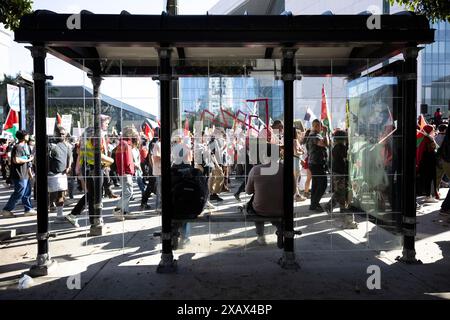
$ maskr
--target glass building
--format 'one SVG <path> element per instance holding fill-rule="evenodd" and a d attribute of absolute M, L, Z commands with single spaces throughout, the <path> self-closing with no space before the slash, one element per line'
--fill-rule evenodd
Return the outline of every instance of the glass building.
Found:
<path fill-rule="evenodd" d="M 425 46 L 421 53 L 421 71 L 418 75 L 421 83 L 421 103 L 427 105 L 428 107 L 425 113 L 432 116 L 439 107 L 444 114 L 444 117 L 448 115 L 448 111 L 450 107 L 450 23 L 446 22 L 431 23 L 431 27 L 435 29 L 435 42 L 429 45 Z"/>

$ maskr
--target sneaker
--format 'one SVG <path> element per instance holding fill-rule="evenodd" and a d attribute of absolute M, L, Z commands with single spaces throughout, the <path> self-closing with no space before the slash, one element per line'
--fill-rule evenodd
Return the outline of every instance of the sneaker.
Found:
<path fill-rule="evenodd" d="M 301 201 L 299 202 L 303 201 L 305 201 L 308 199 L 300 194 L 297 194 L 295 197 L 295 201 Z"/>
<path fill-rule="evenodd" d="M 15 216 L 11 211 L 3 210 L 2 212 L 2 216 L 6 218 L 12 217 L 16 217 Z"/>
<path fill-rule="evenodd" d="M 424 202 L 427 203 L 438 203 L 439 201 L 434 198 L 430 196 L 428 198 L 427 196 Z"/>
<path fill-rule="evenodd" d="M 240 196 L 238 193 L 235 193 L 234 196 L 236 200 L 240 202 L 241 201 Z"/>
<path fill-rule="evenodd" d="M 75 215 L 69 214 L 65 216 L 65 219 L 76 228 L 79 228 L 80 226 L 78 222 L 78 218 Z"/>
<path fill-rule="evenodd" d="M 267 244 L 267 243 L 264 235 L 260 236 L 257 236 L 257 243 L 262 246 L 268 245 Z"/>
<path fill-rule="evenodd" d="M 113 211 L 113 215 L 116 219 L 116 220 L 120 221 L 124 221 L 125 219 L 121 209 L 119 208 L 114 208 Z"/>
<path fill-rule="evenodd" d="M 24 212 L 24 216 L 35 216 L 37 215 L 37 211 L 33 209 L 32 209 L 28 211 L 26 211 Z"/>

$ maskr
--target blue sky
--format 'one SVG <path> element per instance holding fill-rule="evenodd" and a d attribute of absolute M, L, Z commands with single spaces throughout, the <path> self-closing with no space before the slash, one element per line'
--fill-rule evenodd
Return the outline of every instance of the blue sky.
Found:
<path fill-rule="evenodd" d="M 83 9 L 91 11 L 95 13 L 104 13 L 119 14 L 123 9 L 133 14 L 160 14 L 164 9 L 164 0 L 74 0 L 34 0 L 33 7 L 34 10 L 45 9 L 61 13 L 77 13 Z M 151 79 L 141 78 L 109 78 L 104 80 L 101 90 L 103 93 L 150 112 L 158 116 L 157 103 L 157 86 Z M 90 85 L 89 81 L 81 71 L 60 60 L 48 55 L 47 62 L 47 74 L 54 76 L 53 84 L 58 85 Z M 21 71 L 32 74 L 32 60 L 28 49 L 24 49 L 25 45 L 14 42 L 11 52 L 10 59 L 10 74 L 15 74 Z M 217 0 L 178 0 L 179 9 L 178 14 L 204 14 L 219 1 Z"/>

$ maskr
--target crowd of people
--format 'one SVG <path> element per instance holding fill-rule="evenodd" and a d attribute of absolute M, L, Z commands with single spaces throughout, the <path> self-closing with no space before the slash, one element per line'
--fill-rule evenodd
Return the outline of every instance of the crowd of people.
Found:
<path fill-rule="evenodd" d="M 104 224 L 101 212 L 102 197 L 117 199 L 112 216 L 119 221 L 134 218 L 146 210 L 152 210 L 159 214 L 161 210 L 161 141 L 160 128 L 155 128 L 151 139 L 133 126 L 124 127 L 120 136 L 108 134 L 108 128 L 111 118 L 106 115 L 101 115 L 100 137 L 95 137 L 95 128 L 87 128 L 81 137 L 70 137 L 63 127 L 58 125 L 48 144 L 48 174 L 49 212 L 56 212 L 56 222 L 68 222 L 76 227 L 80 227 L 79 219 L 87 205 L 92 234 Z M 252 195 L 246 207 L 255 214 L 271 217 L 283 215 L 283 190 L 284 126 L 282 121 L 276 119 L 266 131 L 253 136 L 242 125 L 233 129 L 210 128 L 194 133 L 183 131 L 172 136 L 171 143 L 172 166 L 183 164 L 199 171 L 207 179 L 208 187 L 206 207 L 213 208 L 223 200 L 222 194 L 232 194 L 239 203 L 243 192 Z M 294 184 L 294 201 L 301 202 L 310 199 L 309 211 L 332 213 L 338 205 L 344 221 L 343 228 L 358 228 L 350 207 L 351 189 L 349 182 L 348 139 L 346 130 L 335 129 L 333 133 L 320 121 L 315 119 L 310 129 L 293 128 Z M 23 203 L 25 215 L 37 215 L 32 203 L 32 190 L 35 186 L 34 149 L 34 138 L 24 131 L 16 131 L 16 141 L 0 139 L 0 160 L 2 178 L 15 188 L 2 212 L 3 217 L 15 217 L 13 212 L 19 200 Z M 436 202 L 441 199 L 439 188 L 450 176 L 450 134 L 445 123 L 440 123 L 437 127 L 426 125 L 418 129 L 417 163 L 418 195 L 426 195 L 425 202 Z M 130 205 L 135 199 L 134 188 L 136 184 L 141 194 L 139 210 L 132 210 Z M 64 215 L 64 205 L 73 204 L 76 191 L 83 193 L 68 214 Z M 450 214 L 450 199 L 448 195 L 442 205 L 441 214 Z M 96 174 L 95 155 L 100 149 L 101 175 Z M 271 165 L 270 160 L 279 163 L 278 170 L 269 175 L 264 173 Z M 329 184 L 331 188 L 331 199 L 321 206 L 321 201 Z M 263 228 L 257 224 L 258 243 L 265 243 Z M 258 138 L 257 153 L 252 152 L 251 137 Z M 183 238 L 189 238 L 189 225 L 183 225 Z M 153 194 L 156 198 L 153 207 L 148 203 Z M 266 155 L 261 156 L 260 147 L 266 147 Z M 114 188 L 120 188 L 120 193 L 114 194 Z M 231 184 L 232 179 L 236 179 L 237 184 Z M 278 224 L 277 229 L 283 228 Z"/>
<path fill-rule="evenodd" d="M 448 123 L 442 120 L 442 116 L 439 109 L 435 113 L 433 124 L 427 124 L 420 119 L 417 126 L 416 174 L 417 178 L 416 189 L 418 196 L 425 196 L 424 203 L 437 203 L 442 200 L 440 192 L 440 187 L 449 187 L 450 169 L 450 130 L 448 130 Z M 445 216 L 450 216 L 450 194 L 449 192 L 441 205 L 440 213 Z"/>

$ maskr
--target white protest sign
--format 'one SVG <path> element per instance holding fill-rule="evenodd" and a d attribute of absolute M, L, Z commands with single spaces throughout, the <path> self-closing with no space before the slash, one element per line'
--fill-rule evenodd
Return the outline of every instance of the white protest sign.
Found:
<path fill-rule="evenodd" d="M 61 124 L 64 129 L 66 129 L 66 132 L 70 134 L 71 130 L 72 119 L 72 115 L 68 114 L 70 115 L 62 115 L 62 122 Z"/>
<path fill-rule="evenodd" d="M 47 127 L 47 135 L 53 135 L 54 133 L 56 119 L 53 117 L 47 117 L 47 123 L 46 121 Z"/>

